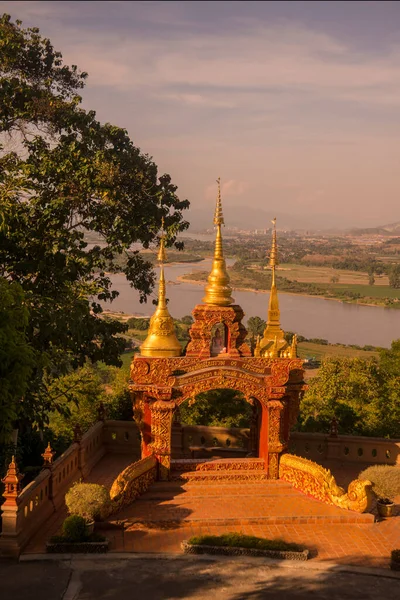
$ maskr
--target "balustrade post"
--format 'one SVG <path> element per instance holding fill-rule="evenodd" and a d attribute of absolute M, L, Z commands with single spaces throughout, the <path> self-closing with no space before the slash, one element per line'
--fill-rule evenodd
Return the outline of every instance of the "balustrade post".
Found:
<path fill-rule="evenodd" d="M 21 532 L 21 526 L 19 522 L 19 508 L 18 497 L 21 491 L 21 479 L 24 477 L 19 472 L 14 456 L 2 481 L 5 487 L 3 494 L 5 501 L 2 506 L 2 531 L 0 541 L 1 554 L 4 556 L 14 557 L 18 557 L 20 552 L 19 535 Z"/>

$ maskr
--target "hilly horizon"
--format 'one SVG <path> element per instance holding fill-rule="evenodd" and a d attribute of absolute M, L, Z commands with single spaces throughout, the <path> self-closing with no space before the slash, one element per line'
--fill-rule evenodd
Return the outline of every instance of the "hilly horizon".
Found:
<path fill-rule="evenodd" d="M 309 214 L 289 214 L 272 208 L 268 209 L 262 209 L 239 205 L 226 205 L 224 208 L 225 224 L 227 228 L 236 228 L 244 230 L 261 229 L 269 229 L 272 218 L 277 217 L 278 229 L 301 230 L 317 230 L 346 232 L 358 235 L 366 234 L 395 235 L 400 235 L 400 220 L 388 224 L 365 227 L 344 225 L 340 215 L 333 216 L 329 215 L 312 213 L 312 224 Z M 213 228 L 213 207 L 210 205 L 203 208 L 190 208 L 185 218 L 190 222 L 189 231 L 194 232 Z"/>

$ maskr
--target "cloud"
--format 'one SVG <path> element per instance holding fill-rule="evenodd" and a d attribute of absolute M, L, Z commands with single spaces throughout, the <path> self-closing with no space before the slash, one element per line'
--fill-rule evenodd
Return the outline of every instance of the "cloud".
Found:
<path fill-rule="evenodd" d="M 288 17 L 294 10 L 284 11 L 285 18 L 273 18 L 283 2 L 260 3 L 192 2 L 0 2 L 0 6 L 15 18 L 23 18 L 25 26 L 37 26 L 63 54 L 66 64 L 75 64 L 89 73 L 88 85 L 83 94 L 85 106 L 96 110 L 99 118 L 127 128 L 135 144 L 154 157 L 162 172 L 170 172 L 183 197 L 189 197 L 193 206 L 216 200 L 215 178 L 220 174 L 223 182 L 222 192 L 229 205 L 277 208 L 293 215 L 304 210 L 312 221 L 317 212 L 349 218 L 352 223 L 399 220 L 398 199 L 400 192 L 397 163 L 400 150 L 400 52 L 398 33 L 376 39 L 368 32 L 374 31 L 375 23 L 368 23 L 364 5 L 354 20 L 354 35 L 340 36 L 338 24 L 348 19 L 338 5 L 336 22 L 305 16 L 301 21 Z M 320 13 L 327 4 L 332 14 L 335 3 L 316 3 Z M 260 18 L 249 18 L 244 14 L 258 13 Z M 299 16 L 302 3 L 294 3 Z"/>

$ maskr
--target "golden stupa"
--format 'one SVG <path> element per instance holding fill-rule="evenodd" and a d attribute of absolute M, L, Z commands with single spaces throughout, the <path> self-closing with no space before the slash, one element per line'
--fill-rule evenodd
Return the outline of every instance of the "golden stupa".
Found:
<path fill-rule="evenodd" d="M 230 279 L 227 270 L 223 251 L 221 227 L 224 223 L 222 208 L 221 196 L 220 177 L 217 181 L 218 187 L 218 192 L 214 219 L 214 223 L 217 229 L 215 245 L 215 249 L 211 273 L 208 278 L 208 283 L 205 289 L 205 295 L 202 301 L 206 304 L 216 306 L 228 306 L 234 303 L 234 299 L 231 297 L 232 289 L 229 285 Z"/>
<path fill-rule="evenodd" d="M 269 258 L 269 266 L 272 271 L 271 291 L 269 300 L 267 324 L 262 338 L 258 340 L 255 350 L 254 355 L 258 356 L 275 358 L 280 357 L 286 357 L 295 358 L 297 354 L 297 340 L 295 335 L 290 346 L 285 339 L 284 334 L 280 324 L 280 312 L 277 287 L 276 284 L 276 268 L 278 264 L 277 231 L 276 233 L 276 218 L 273 219 L 272 244 L 271 252 Z"/>
<path fill-rule="evenodd" d="M 140 352 L 141 356 L 148 357 L 177 357 L 181 355 L 181 346 L 176 336 L 174 322 L 168 310 L 166 300 L 166 288 L 164 272 L 164 263 L 166 259 L 165 242 L 164 230 L 162 228 L 162 233 L 160 241 L 160 246 L 157 258 L 160 265 L 160 274 L 159 283 L 158 302 L 156 310 L 150 320 L 148 335 L 141 347 Z M 164 227 L 164 221 L 161 226 Z"/>

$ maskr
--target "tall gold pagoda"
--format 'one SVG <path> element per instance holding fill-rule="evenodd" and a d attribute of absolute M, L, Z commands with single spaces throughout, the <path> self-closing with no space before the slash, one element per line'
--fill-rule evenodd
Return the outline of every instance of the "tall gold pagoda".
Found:
<path fill-rule="evenodd" d="M 213 224 L 217 227 L 216 234 L 215 249 L 211 273 L 208 278 L 208 283 L 205 289 L 206 294 L 202 301 L 206 304 L 216 306 L 228 306 L 234 303 L 234 299 L 231 297 L 232 289 L 229 285 L 230 281 L 223 252 L 221 228 L 224 223 L 224 219 L 222 209 L 221 194 L 220 177 L 217 181 L 218 187 L 218 192 Z"/>
<path fill-rule="evenodd" d="M 262 338 L 257 340 L 257 344 L 254 352 L 254 356 L 268 357 L 272 358 L 285 357 L 295 358 L 297 354 L 296 347 L 296 336 L 294 336 L 291 345 L 285 340 L 284 333 L 280 324 L 280 312 L 278 294 L 276 282 L 276 269 L 279 263 L 278 260 L 277 234 L 276 227 L 276 218 L 271 222 L 273 223 L 271 252 L 269 258 L 269 266 L 272 272 L 271 283 L 271 287 L 268 310 L 267 324 Z"/>
<path fill-rule="evenodd" d="M 160 242 L 160 246 L 157 258 L 160 266 L 160 270 L 158 300 L 157 308 L 150 320 L 148 335 L 140 349 L 141 356 L 146 357 L 177 357 L 181 355 L 181 346 L 176 336 L 174 322 L 168 310 L 166 300 L 166 287 L 164 271 L 164 263 L 166 259 L 164 225 L 164 219 L 162 225 L 162 232 Z"/>

